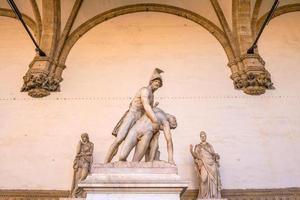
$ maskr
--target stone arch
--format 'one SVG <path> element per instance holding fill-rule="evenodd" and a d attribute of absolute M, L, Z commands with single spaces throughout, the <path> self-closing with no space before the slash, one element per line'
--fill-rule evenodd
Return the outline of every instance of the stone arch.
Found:
<path fill-rule="evenodd" d="M 292 4 L 281 6 L 276 9 L 274 14 L 272 18 L 272 19 L 276 17 L 280 16 L 284 14 L 288 14 L 287 13 L 300 11 L 300 3 L 295 3 L 297 4 Z M 256 25 L 255 29 L 256 28 L 255 32 L 262 26 L 263 22 L 267 16 L 268 13 L 267 13 L 265 14 L 259 18 L 256 24 Z"/>
<path fill-rule="evenodd" d="M 28 16 L 22 13 L 20 14 L 22 14 L 22 18 L 23 18 L 25 22 L 34 33 L 36 36 L 37 34 L 37 28 L 36 24 L 34 20 Z M 2 8 L 0 8 L 0 16 L 13 18 L 17 19 L 13 11 L 8 9 Z"/>
<path fill-rule="evenodd" d="M 230 62 L 234 59 L 234 55 L 230 45 L 223 31 L 213 23 L 207 19 L 191 11 L 181 8 L 173 6 L 162 4 L 151 4 L 137 4 L 119 7 L 105 12 L 97 15 L 87 21 L 81 25 L 71 33 L 66 42 L 63 49 L 59 59 L 59 65 L 64 65 L 68 55 L 70 51 L 73 46 L 84 34 L 97 25 L 103 22 L 113 18 L 119 16 L 132 13 L 143 12 L 159 12 L 176 15 L 190 20 L 200 25 L 210 32 L 220 43 L 225 51 L 226 54 Z"/>

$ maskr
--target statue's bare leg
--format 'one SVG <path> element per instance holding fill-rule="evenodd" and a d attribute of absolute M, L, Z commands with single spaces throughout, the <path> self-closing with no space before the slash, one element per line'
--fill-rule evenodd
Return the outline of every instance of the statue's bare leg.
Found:
<path fill-rule="evenodd" d="M 136 146 L 134 155 L 132 160 L 133 162 L 137 162 L 141 160 L 142 160 L 142 159 L 146 152 L 149 146 L 150 141 L 152 136 L 152 134 L 145 134 L 140 140 L 137 144 Z"/>
<path fill-rule="evenodd" d="M 79 182 L 80 182 L 86 179 L 87 176 L 89 171 L 88 168 L 88 164 L 84 164 L 85 166 L 81 168 L 79 168 L 76 174 L 76 182 L 74 186 L 73 195 L 73 196 L 77 197 L 81 197 L 80 196 L 82 192 L 82 188 L 78 188 L 78 186 Z"/>
<path fill-rule="evenodd" d="M 138 142 L 137 139 L 137 132 L 135 128 L 133 126 L 132 128 L 129 132 L 125 140 L 121 149 L 120 155 L 119 156 L 119 160 L 122 161 L 126 161 L 127 158 L 129 154 L 134 147 L 137 143 Z"/>
<path fill-rule="evenodd" d="M 135 121 L 134 116 L 129 114 L 124 120 L 122 124 L 119 129 L 118 133 L 114 141 L 110 147 L 104 161 L 104 163 L 109 163 L 117 152 L 119 146 L 125 138 L 127 134 L 129 129 Z"/>
<path fill-rule="evenodd" d="M 78 183 L 81 181 L 81 177 L 84 169 L 82 168 L 78 168 L 78 169 L 75 176 L 76 176 L 76 180 L 74 184 L 74 188 L 72 194 L 73 197 L 77 197 L 80 192 L 78 187 Z"/>
<path fill-rule="evenodd" d="M 70 192 L 69 197 L 73 197 L 73 194 L 76 183 L 77 177 L 78 168 L 75 168 L 74 166 L 73 171 L 73 176 L 71 188 Z"/>
<path fill-rule="evenodd" d="M 149 146 L 149 152 L 148 159 L 145 161 L 149 162 L 153 162 L 157 153 L 159 147 L 158 140 L 159 136 L 159 132 L 155 134 L 154 135 L 151 140 Z"/>
<path fill-rule="evenodd" d="M 145 162 L 150 162 L 150 147 L 148 147 L 145 153 Z M 150 143 L 151 143 L 151 142 L 150 141 Z"/>
<path fill-rule="evenodd" d="M 79 182 L 78 180 L 80 179 L 81 169 L 79 168 L 75 169 L 74 170 L 73 179 L 73 183 L 70 194 L 71 194 L 71 197 L 75 197 L 78 183 Z"/>

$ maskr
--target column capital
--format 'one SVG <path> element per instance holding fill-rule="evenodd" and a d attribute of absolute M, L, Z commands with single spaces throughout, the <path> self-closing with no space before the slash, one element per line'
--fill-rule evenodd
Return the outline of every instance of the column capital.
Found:
<path fill-rule="evenodd" d="M 230 68 L 237 68 L 235 67 L 239 65 L 243 67 L 241 68 L 236 70 L 232 73 L 231 78 L 236 89 L 241 89 L 245 93 L 251 95 L 260 95 L 264 93 L 265 93 L 266 89 L 274 89 L 273 83 L 272 83 L 270 74 L 265 68 L 265 63 L 264 61 L 259 54 L 244 54 L 237 58 L 235 62 L 227 63 Z"/>

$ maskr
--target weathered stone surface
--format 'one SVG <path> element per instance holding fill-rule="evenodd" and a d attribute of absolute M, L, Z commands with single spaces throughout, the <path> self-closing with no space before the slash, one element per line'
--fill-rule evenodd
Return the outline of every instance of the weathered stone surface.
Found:
<path fill-rule="evenodd" d="M 235 65 L 239 65 L 243 67 L 241 69 L 237 69 L 237 71 L 231 75 L 233 82 L 235 88 L 243 90 L 246 94 L 253 95 L 260 95 L 264 93 L 268 89 L 274 89 L 273 83 L 272 83 L 270 74 L 264 67 L 265 63 L 261 57 L 257 54 L 244 54 L 246 55 L 242 55 L 239 59 L 237 59 L 236 63 L 230 63 L 229 65 L 230 67 L 234 67 Z"/>
<path fill-rule="evenodd" d="M 92 173 L 110 173 L 115 174 L 122 173 L 127 172 L 125 173 L 130 173 L 134 172 L 136 174 L 144 173 L 155 174 L 178 174 L 178 170 L 176 166 L 165 161 L 142 162 L 130 162 L 116 161 L 118 162 L 114 162 L 105 164 L 99 163 L 95 163 L 92 168 Z"/>
<path fill-rule="evenodd" d="M 105 164 L 97 164 L 91 174 L 83 181 L 78 184 L 87 194 L 87 200 L 96 199 L 109 199 L 113 200 L 132 199 L 130 200 L 139 199 L 151 199 L 174 200 L 179 200 L 181 195 L 188 186 L 188 182 L 181 180 L 177 173 L 177 167 L 163 161 L 157 161 L 152 164 L 144 162 L 130 163 L 121 162 Z"/>
<path fill-rule="evenodd" d="M 262 199 L 266 200 L 283 199 L 291 199 L 296 200 L 300 199 L 300 188 L 285 188 L 283 189 L 230 189 L 222 190 L 222 196 L 229 200 L 245 200 Z M 73 198 L 67 198 L 69 191 L 49 190 L 0 190 L 0 200 L 22 200 L 26 199 L 35 200 L 58 200 L 63 199 L 65 200 Z M 197 198 L 198 190 L 186 190 L 180 199 L 183 200 L 196 200 Z M 77 200 L 82 200 L 86 198 L 74 198 Z"/>
<path fill-rule="evenodd" d="M 59 200 L 85 200 L 87 198 L 59 198 Z"/>

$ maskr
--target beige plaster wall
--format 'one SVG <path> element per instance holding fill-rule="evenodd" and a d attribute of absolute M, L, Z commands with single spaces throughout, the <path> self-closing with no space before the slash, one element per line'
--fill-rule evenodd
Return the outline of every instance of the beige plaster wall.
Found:
<path fill-rule="evenodd" d="M 191 180 L 190 188 L 195 188 L 197 184 L 192 159 L 188 151 L 189 144 L 196 144 L 199 139 L 198 133 L 201 129 L 207 131 L 209 141 L 221 156 L 221 175 L 224 188 L 266 188 L 295 187 L 300 185 L 299 157 L 300 127 L 300 96 L 299 69 L 298 65 L 300 56 L 300 29 L 296 20 L 300 13 L 295 13 L 279 17 L 270 23 L 259 44 L 260 51 L 272 76 L 276 89 L 260 96 L 249 96 L 233 89 L 232 82 L 229 78 L 230 70 L 226 67 L 227 59 L 222 47 L 212 35 L 198 25 L 179 17 L 160 13 L 136 13 L 115 18 L 97 26 L 80 39 L 71 51 L 66 63 L 67 67 L 63 75 L 62 91 L 42 99 L 34 99 L 19 91 L 22 84 L 22 79 L 34 54 L 34 48 L 18 24 L 12 19 L 0 17 L 0 27 L 7 27 L 0 34 L 0 121 L 1 125 L 0 134 L 0 188 L 45 189 L 68 189 L 71 183 L 72 171 L 72 162 L 76 145 L 82 132 L 88 132 L 95 145 L 95 162 L 102 162 L 107 149 L 112 141 L 111 131 L 128 106 L 130 99 L 139 87 L 146 85 L 154 67 L 159 67 L 165 70 L 164 85 L 156 94 L 156 99 L 164 110 L 177 116 L 179 126 L 174 132 L 175 160 L 179 168 L 179 173 L 184 179 Z M 162 159 L 166 159 L 165 143 L 161 137 Z"/>

